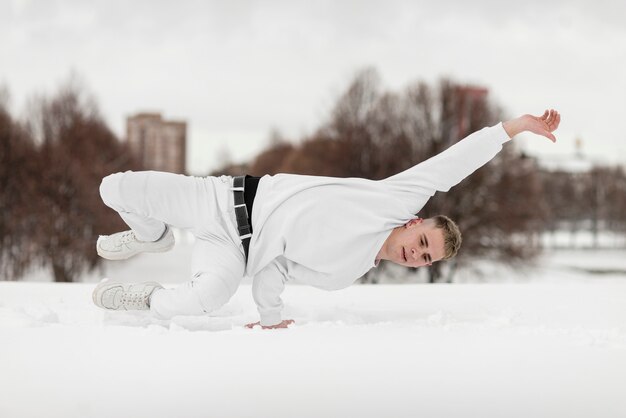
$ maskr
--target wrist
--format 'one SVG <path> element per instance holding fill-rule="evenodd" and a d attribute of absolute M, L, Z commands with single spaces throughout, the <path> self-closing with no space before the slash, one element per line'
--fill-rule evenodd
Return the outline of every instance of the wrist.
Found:
<path fill-rule="evenodd" d="M 281 324 L 282 319 L 280 310 L 278 311 L 272 311 L 260 313 L 260 325 L 264 327 L 268 327 Z"/>
<path fill-rule="evenodd" d="M 507 134 L 511 139 L 518 134 L 524 131 L 522 116 L 517 118 L 513 119 L 503 122 L 503 127 Z"/>

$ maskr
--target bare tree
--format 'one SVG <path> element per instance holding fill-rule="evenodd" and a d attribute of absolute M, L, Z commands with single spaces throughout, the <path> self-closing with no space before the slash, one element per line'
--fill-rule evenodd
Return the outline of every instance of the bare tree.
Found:
<path fill-rule="evenodd" d="M 5 106 L 0 103 L 0 273 L 4 279 L 14 279 L 20 277 L 31 264 L 37 253 L 35 244 L 32 239 L 32 232 L 37 221 L 37 186 L 39 154 L 27 133 L 17 122 L 13 121 Z"/>
<path fill-rule="evenodd" d="M 422 82 L 414 84 L 400 93 L 386 92 L 381 89 L 380 79 L 376 71 L 370 68 L 360 72 L 337 101 L 328 121 L 297 146 L 277 143 L 259 155 L 252 166 L 258 172 L 269 173 L 284 172 L 343 177 L 357 177 L 380 179 L 393 175 L 441 152 L 472 132 L 502 120 L 500 110 L 488 100 L 488 92 L 484 88 L 463 85 L 444 79 L 434 87 Z M 538 251 L 536 235 L 542 224 L 542 211 L 546 209 L 542 199 L 542 187 L 534 160 L 527 159 L 513 147 L 507 146 L 494 161 L 479 170 L 448 193 L 436 195 L 419 215 L 424 217 L 442 213 L 447 214 L 457 221 L 464 232 L 465 244 L 458 258 L 461 262 L 469 256 L 481 254 L 511 261 L 529 258 Z M 451 277 L 453 263 L 436 263 L 430 270 L 431 281 L 442 280 L 442 265 L 446 265 Z M 370 274 L 367 280 L 376 281 Z"/>
<path fill-rule="evenodd" d="M 618 231 L 622 233 L 626 232 L 626 174 L 623 167 L 620 166 L 609 169 L 611 175 L 606 179 L 609 185 L 603 204 L 605 207 L 607 221 L 606 228 L 613 231 Z"/>
<path fill-rule="evenodd" d="M 98 234 L 110 233 L 123 227 L 121 221 L 114 213 L 100 202 L 98 190 L 102 177 L 113 172 L 137 167 L 127 147 L 120 143 L 101 118 L 94 102 L 80 85 L 70 81 L 51 99 L 41 97 L 33 101 L 31 117 L 28 124 L 30 132 L 37 136 L 40 154 L 37 198 L 39 215 L 37 224 L 32 230 L 33 240 L 38 248 L 40 263 L 51 267 L 56 281 L 66 282 L 75 280 L 82 271 L 96 267 L 99 261 L 94 246 Z"/>
<path fill-rule="evenodd" d="M 269 148 L 261 152 L 253 161 L 250 167 L 250 174 L 260 176 L 267 174 L 275 174 L 279 172 L 291 172 L 288 168 L 284 167 L 285 161 L 294 150 L 295 146 L 280 137 L 272 136 Z"/>
<path fill-rule="evenodd" d="M 463 232 L 464 244 L 458 257 L 450 262 L 438 263 L 429 269 L 431 281 L 450 280 L 457 262 L 463 263 L 470 256 L 485 255 L 509 262 L 526 259 L 537 254 L 540 249 L 534 235 L 542 224 L 543 194 L 538 169 L 534 160 L 527 159 L 512 146 L 506 146 L 494 160 L 477 171 L 447 193 L 435 195 L 424 208 L 423 215 L 430 216 L 440 213 L 446 214 L 456 221 Z M 448 80 L 442 80 L 436 93 L 432 93 L 423 85 L 416 90 L 421 93 L 414 96 L 418 101 L 416 105 L 426 98 L 433 109 L 425 113 L 432 116 L 423 119 L 424 127 L 419 129 L 425 137 L 420 138 L 429 145 L 420 147 L 429 151 L 421 159 L 435 155 L 467 135 L 485 126 L 493 125 L 503 118 L 497 107 L 490 104 L 485 90 L 474 87 L 459 86 Z M 446 278 L 442 277 L 445 267 L 451 269 Z"/>
<path fill-rule="evenodd" d="M 342 142 L 342 146 L 336 149 L 342 153 L 341 159 L 342 163 L 341 171 L 346 173 L 342 176 L 359 177 L 371 177 L 371 167 L 376 155 L 376 148 L 372 134 L 368 127 L 371 114 L 380 96 L 380 79 L 377 72 L 370 67 L 357 74 L 354 80 L 339 99 L 331 115 L 329 122 L 320 128 L 313 138 L 323 138 L 329 140 Z"/>
<path fill-rule="evenodd" d="M 592 246 L 598 247 L 600 232 L 608 230 L 616 232 L 626 230 L 626 176 L 622 168 L 597 165 L 586 171 L 546 170 L 542 171 L 542 181 L 545 191 L 545 198 L 548 210 L 546 218 L 545 229 L 554 232 L 568 229 L 573 240 L 577 232 L 581 230 L 589 230 L 592 235 Z"/>
<path fill-rule="evenodd" d="M 594 210 L 592 201 L 588 198 L 592 196 L 595 198 L 595 194 L 591 192 L 592 184 L 590 172 L 573 172 L 561 170 L 549 170 L 543 169 L 540 174 L 544 192 L 544 199 L 546 206 L 546 221 L 544 225 L 545 230 L 554 233 L 560 230 L 569 230 L 572 237 L 582 228 L 586 220 L 592 219 Z"/>

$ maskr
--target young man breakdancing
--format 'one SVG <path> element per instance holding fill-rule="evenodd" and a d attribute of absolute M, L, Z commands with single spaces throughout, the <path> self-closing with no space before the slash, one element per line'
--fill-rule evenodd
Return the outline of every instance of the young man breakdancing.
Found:
<path fill-rule="evenodd" d="M 503 144 L 519 133 L 529 131 L 556 141 L 553 134 L 560 122 L 560 113 L 549 109 L 541 117 L 525 115 L 473 133 L 441 153 L 392 177 L 377 181 L 355 178 L 337 178 L 281 174 L 261 177 L 195 177 L 157 172 L 128 172 L 112 174 L 103 179 L 100 190 L 104 203 L 118 212 L 132 230 L 98 238 L 97 254 L 109 260 L 125 259 L 142 252 L 160 252 L 170 250 L 175 242 L 170 226 L 190 230 L 196 238 L 192 256 L 192 279 L 175 289 L 166 289 L 154 282 L 127 284 L 103 281 L 93 290 L 93 301 L 97 306 L 111 310 L 149 310 L 163 319 L 178 315 L 200 315 L 218 309 L 232 297 L 245 274 L 253 277 L 252 291 L 261 320 L 247 327 L 285 328 L 294 321 L 281 318 L 283 304 L 280 297 L 286 282 L 303 283 L 329 290 L 345 288 L 383 260 L 415 268 L 455 256 L 461 243 L 461 235 L 456 225 L 448 217 L 440 216 L 423 220 L 415 216 L 437 191 L 446 191 L 492 159 L 501 149 Z"/>

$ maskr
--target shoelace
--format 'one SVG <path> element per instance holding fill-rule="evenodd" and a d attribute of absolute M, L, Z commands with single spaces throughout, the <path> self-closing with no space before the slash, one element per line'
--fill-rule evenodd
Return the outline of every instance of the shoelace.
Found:
<path fill-rule="evenodd" d="M 121 302 L 124 307 L 134 309 L 140 309 L 145 307 L 148 305 L 147 300 L 148 302 L 149 292 L 145 291 L 140 292 L 124 291 L 121 298 Z"/>
<path fill-rule="evenodd" d="M 120 240 L 119 242 L 122 244 L 127 243 L 133 241 L 137 240 L 136 239 L 134 232 L 135 231 L 126 231 L 121 235 Z"/>

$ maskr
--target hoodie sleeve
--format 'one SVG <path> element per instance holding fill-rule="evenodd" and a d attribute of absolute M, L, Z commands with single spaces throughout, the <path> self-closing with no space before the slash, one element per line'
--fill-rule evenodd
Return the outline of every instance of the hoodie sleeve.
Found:
<path fill-rule="evenodd" d="M 471 134 L 442 152 L 400 173 L 383 180 L 388 186 L 392 192 L 408 204 L 413 214 L 419 212 L 429 198 L 433 196 L 436 191 L 446 192 L 452 187 L 460 182 L 489 161 L 502 149 L 502 145 L 510 139 L 503 127 L 502 122 L 492 127 L 487 127 Z"/>
<path fill-rule="evenodd" d="M 253 297 L 260 315 L 260 321 L 262 326 L 270 326 L 278 324 L 282 321 L 282 315 L 283 303 L 280 296 L 283 291 L 288 278 L 287 271 L 285 265 L 277 258 L 270 263 L 258 273 L 254 276 L 252 288 Z"/>

